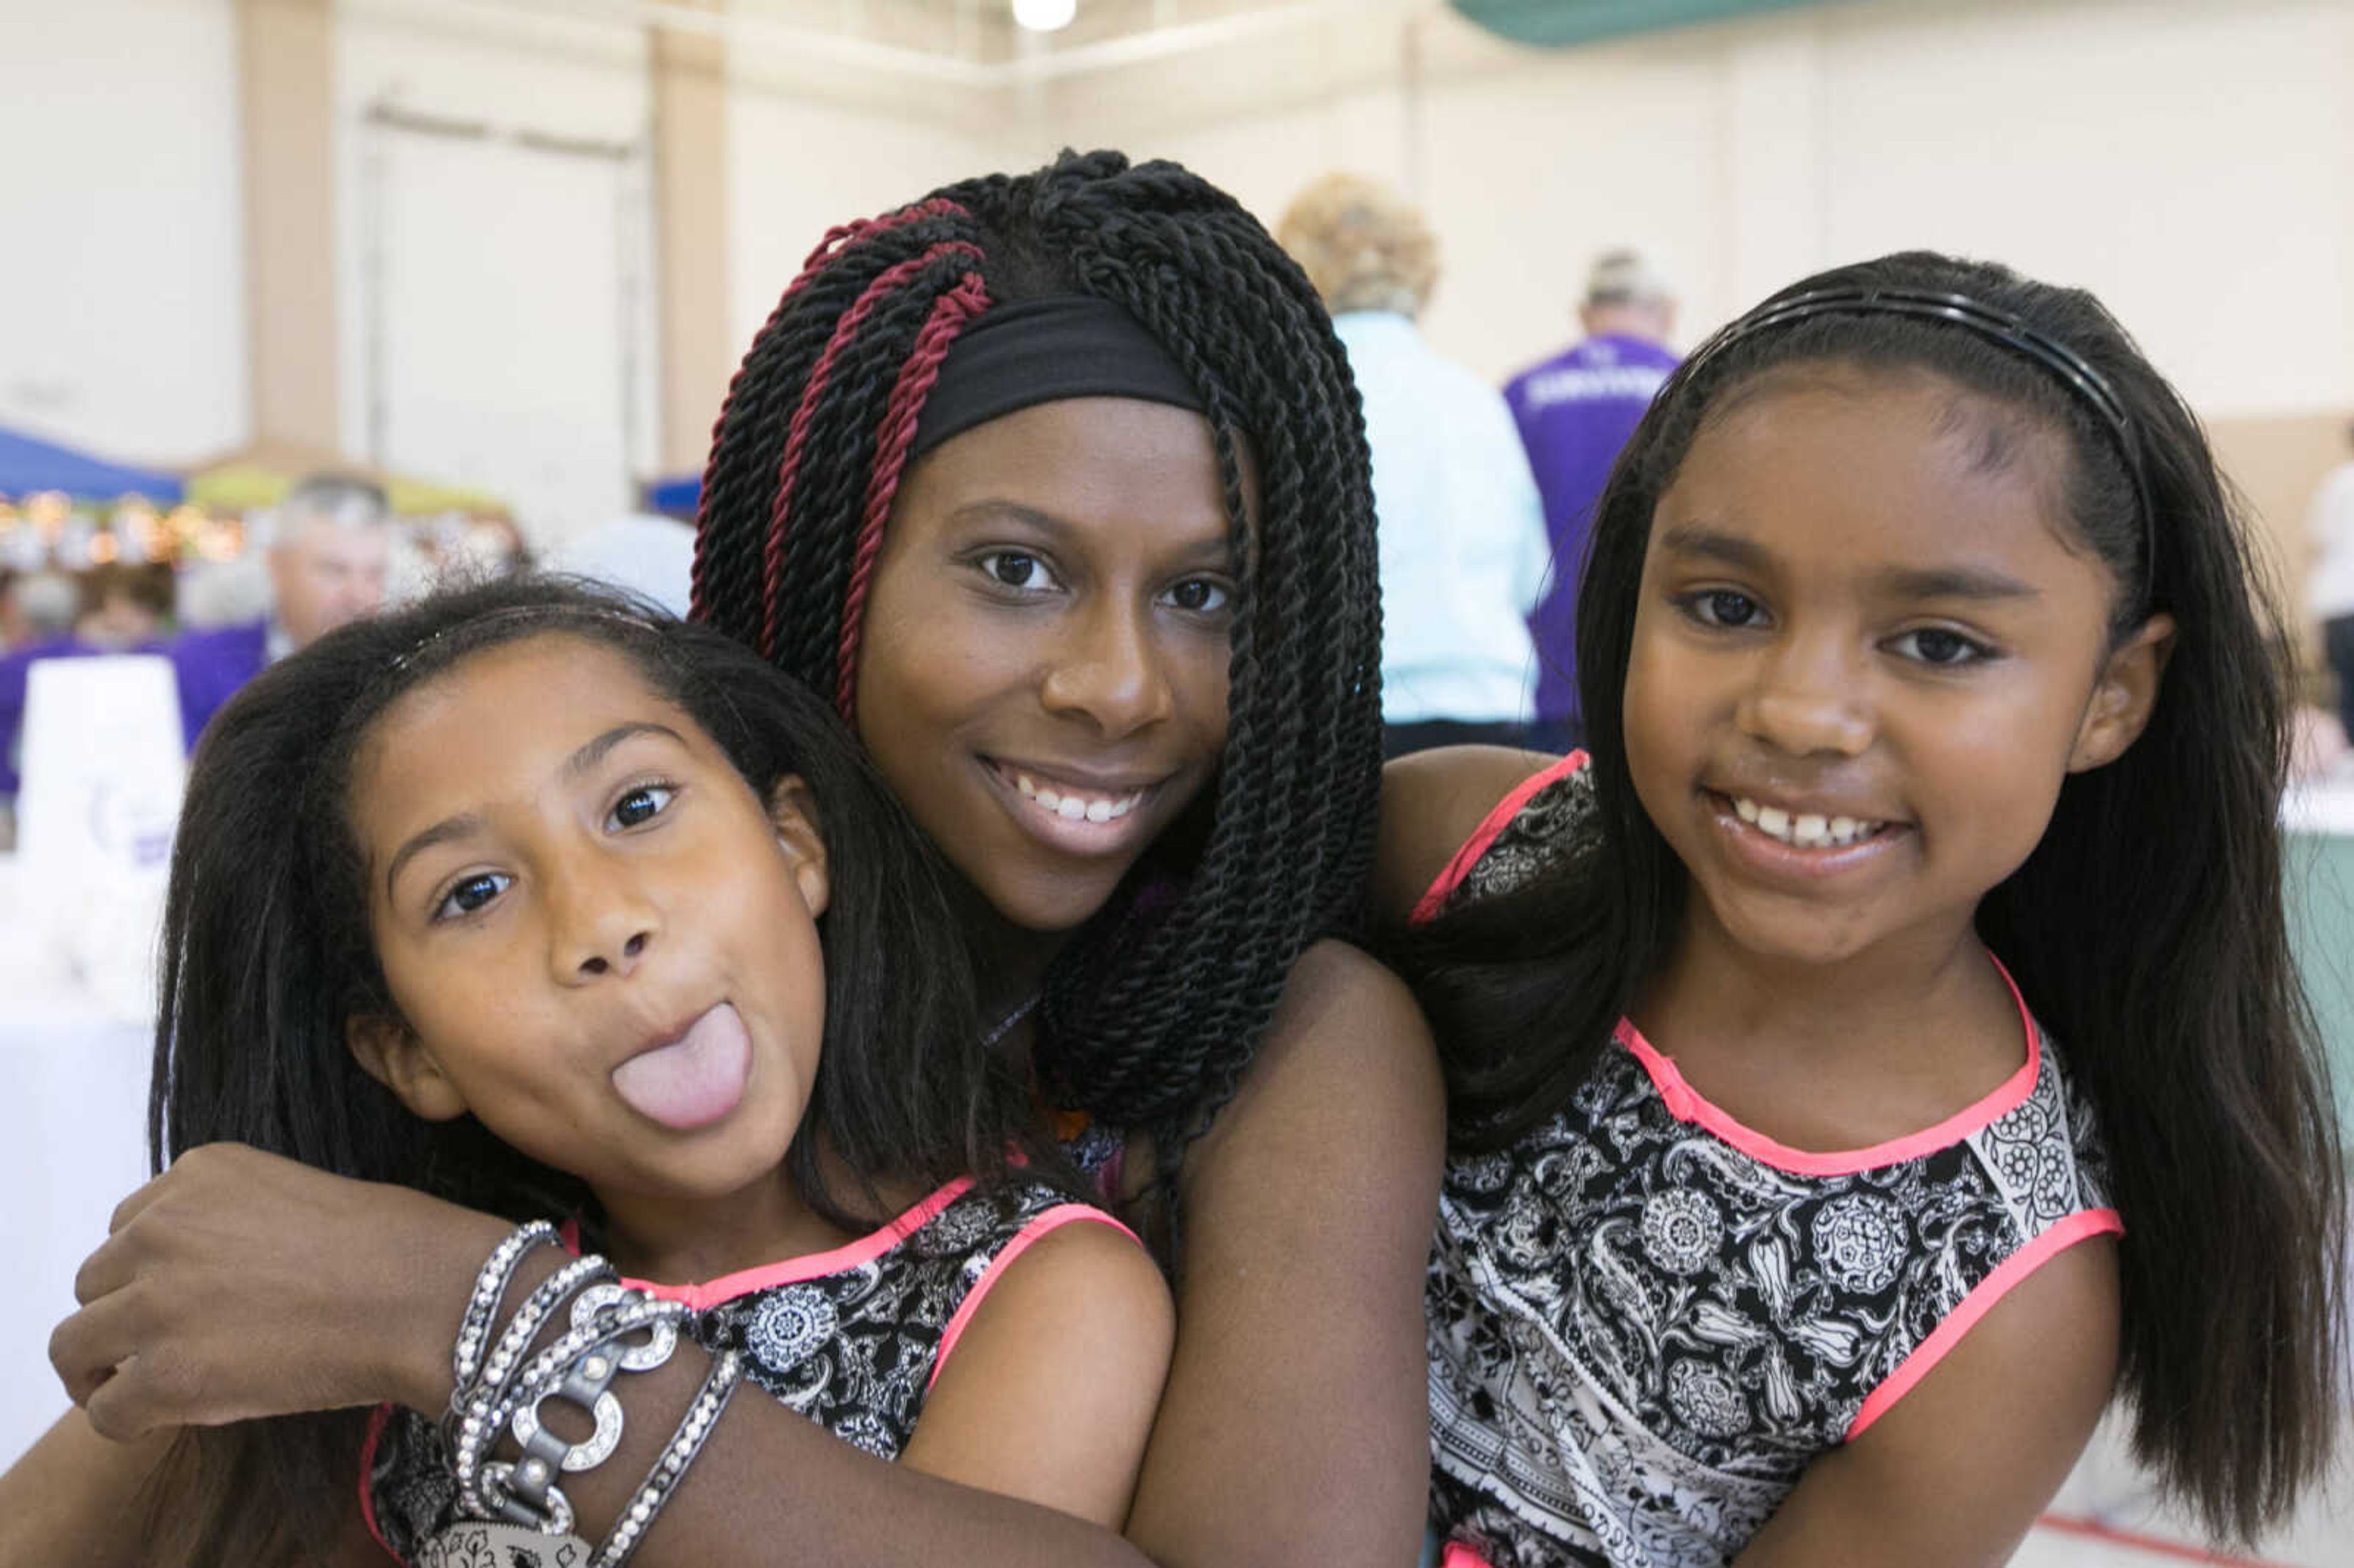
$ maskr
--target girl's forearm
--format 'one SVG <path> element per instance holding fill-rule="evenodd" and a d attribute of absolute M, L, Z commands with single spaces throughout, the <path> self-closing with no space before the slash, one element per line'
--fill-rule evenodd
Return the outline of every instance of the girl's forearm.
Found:
<path fill-rule="evenodd" d="M 631 1561 L 644 1568 L 764 1568 L 783 1554 L 796 1561 L 836 1563 L 850 1568 L 896 1568 L 953 1562 L 980 1568 L 1029 1564 L 1073 1568 L 1149 1568 L 1150 1560 L 1116 1533 L 1066 1514 L 947 1481 L 875 1457 L 840 1440 L 747 1381 L 732 1400 Z M 670 1439 L 710 1369 L 710 1357 L 683 1339 L 668 1364 L 650 1372 L 622 1375 L 613 1385 L 627 1417 L 620 1446 L 605 1463 L 559 1481 L 577 1515 L 575 1532 L 593 1543 L 603 1541 Z"/>

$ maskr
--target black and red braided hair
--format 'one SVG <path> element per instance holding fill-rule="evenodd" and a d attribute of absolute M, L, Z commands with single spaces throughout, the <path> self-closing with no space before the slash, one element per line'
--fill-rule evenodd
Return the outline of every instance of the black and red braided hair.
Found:
<path fill-rule="evenodd" d="M 1234 1092 L 1299 954 L 1318 937 L 1354 927 L 1371 856 L 1379 781 L 1379 607 L 1370 474 L 1357 394 L 1324 309 L 1299 269 L 1234 198 L 1173 164 L 1068 153 L 1035 174 L 978 177 L 825 237 L 754 341 L 731 386 L 704 479 L 695 570 L 695 616 L 758 649 L 850 711 L 865 591 L 925 398 L 958 332 L 990 305 L 1055 295 L 1087 294 L 1119 303 L 1160 343 L 1194 387 L 1212 428 L 1241 583 L 1233 626 L 1227 745 L 1212 800 L 1155 849 L 1201 830 L 1174 898 L 1139 899 L 1141 873 L 1060 957 L 1047 981 L 1035 1057 L 1042 1086 L 1056 1105 L 1155 1133 L 1165 1168 Z M 1245 440 L 1260 485 L 1258 515 L 1246 521 L 1241 483 Z"/>

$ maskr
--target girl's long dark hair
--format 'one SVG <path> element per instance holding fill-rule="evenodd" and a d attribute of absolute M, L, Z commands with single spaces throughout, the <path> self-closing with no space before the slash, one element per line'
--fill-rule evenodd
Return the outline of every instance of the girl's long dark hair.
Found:
<path fill-rule="evenodd" d="M 1298 268 L 1231 196 L 1174 165 L 1100 154 L 1066 155 L 1036 174 L 973 179 L 826 237 L 751 345 L 732 384 L 705 476 L 695 568 L 695 615 L 849 706 L 866 580 L 925 397 L 957 330 L 985 304 L 1056 294 L 1088 294 L 1119 302 L 1163 344 L 1198 388 L 1212 426 L 1242 586 L 1233 630 L 1227 744 L 1213 800 L 1164 838 L 1155 866 L 1178 859 L 1182 895 L 1140 900 L 1140 876 L 1057 959 L 1048 978 L 1034 1059 L 1054 1104 L 1155 1135 L 1164 1174 L 1234 1091 L 1298 955 L 1317 937 L 1354 927 L 1371 854 L 1379 773 L 1379 612 L 1369 471 L 1358 398 L 1325 311 Z M 1246 439 L 1261 483 L 1257 520 L 1245 518 L 1240 450 Z"/>
<path fill-rule="evenodd" d="M 2068 778 L 2038 849 L 1980 904 L 1978 928 L 2065 1047 L 2105 1135 L 2124 1219 L 2122 1388 L 2134 1405 L 2136 1450 L 2218 1535 L 2245 1538 L 2281 1517 L 2327 1467 L 2343 1357 L 2344 1174 L 2326 1061 L 2289 948 L 2277 811 L 2285 772 L 2287 698 L 2274 651 L 2285 644 L 2279 611 L 2197 419 L 2093 296 L 1930 253 L 1904 253 L 1815 276 L 1779 293 L 1869 286 L 1966 293 L 2067 344 L 2112 383 L 2138 437 L 2151 506 L 2149 542 L 2119 443 L 2076 396 L 2030 358 L 1967 330 L 1890 315 L 1827 315 L 1704 344 L 1666 384 L 1618 461 L 1598 504 L 1578 604 L 1576 666 L 1590 736 L 1597 824 L 1592 842 L 1522 892 L 1460 908 L 1401 940 L 1394 957 L 1414 982 L 1443 1044 L 1457 1148 L 1501 1148 L 1564 1107 L 1642 982 L 1670 954 L 1688 895 L 1685 872 L 1635 797 L 1623 739 L 1623 701 L 1640 577 L 1654 511 L 1695 438 L 1734 394 L 1787 367 L 1822 361 L 1938 376 L 2063 433 L 2072 457 L 2065 503 L 2080 540 L 2110 566 L 2119 585 L 2111 636 L 2119 641 L 2159 610 L 2179 627 L 2148 728 L 2116 763 Z"/>
<path fill-rule="evenodd" d="M 863 1229 L 882 1218 L 878 1188 L 974 1175 L 984 1188 L 1006 1181 L 1020 1159 L 1025 1177 L 1062 1175 L 1060 1157 L 1034 1135 L 1026 1086 L 982 1044 L 971 972 L 937 858 L 824 703 L 735 642 L 588 586 L 546 578 L 509 578 L 343 628 L 260 674 L 214 717 L 196 749 L 175 850 L 164 925 L 162 994 L 148 1120 L 156 1165 L 207 1141 L 239 1141 L 344 1176 L 400 1184 L 514 1220 L 578 1214 L 593 1245 L 599 1215 L 580 1181 L 514 1152 L 469 1116 L 446 1124 L 419 1120 L 358 1065 L 345 1044 L 347 1020 L 369 1012 L 398 1015 L 371 943 L 361 856 L 347 814 L 354 757 L 376 723 L 400 697 L 483 651 L 533 636 L 559 635 L 610 649 L 710 736 L 764 801 L 789 774 L 808 782 L 828 853 L 830 897 L 818 927 L 827 957 L 824 1039 L 807 1111 L 785 1162 L 799 1192 L 836 1224 Z M 357 1450 L 356 1413 L 247 1424 L 204 1436 L 169 1493 L 169 1506 L 204 1516 L 191 1564 L 295 1563 L 345 1515 Z M 821 1147 L 851 1173 L 853 1192 L 830 1188 L 819 1161 Z M 253 1506 L 283 1493 L 286 1510 Z"/>

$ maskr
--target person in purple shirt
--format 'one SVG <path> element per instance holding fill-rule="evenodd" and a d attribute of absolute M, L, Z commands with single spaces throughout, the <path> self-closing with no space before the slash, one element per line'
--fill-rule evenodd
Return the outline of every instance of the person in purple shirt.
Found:
<path fill-rule="evenodd" d="M 272 589 L 272 611 L 266 620 L 188 631 L 167 648 L 175 668 L 186 744 L 192 748 L 210 715 L 268 663 L 311 642 L 330 630 L 382 608 L 390 541 L 389 507 L 383 489 L 365 479 L 322 475 L 304 480 L 276 511 L 268 558 Z"/>
<path fill-rule="evenodd" d="M 1528 619 L 1540 666 L 1534 702 L 1537 738 L 1551 749 L 1566 750 L 1582 738 L 1574 673 L 1575 599 L 1592 510 L 1616 458 L 1679 357 L 1665 344 L 1674 327 L 1677 302 L 1655 269 L 1639 253 L 1620 249 L 1601 254 L 1591 270 L 1578 317 L 1587 336 L 1565 351 L 1514 376 L 1504 387 L 1543 500 L 1554 565 L 1545 591 Z"/>
<path fill-rule="evenodd" d="M 15 578 L 8 584 L 8 621 L 15 641 L 0 652 L 0 806 L 17 794 L 20 785 L 17 751 L 31 665 L 40 659 L 83 656 L 97 651 L 76 641 L 71 632 L 79 609 L 79 592 L 71 577 L 61 572 L 41 571 Z"/>

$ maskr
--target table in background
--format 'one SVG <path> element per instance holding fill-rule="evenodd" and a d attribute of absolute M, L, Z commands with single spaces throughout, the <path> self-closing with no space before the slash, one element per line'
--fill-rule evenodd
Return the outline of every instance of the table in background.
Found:
<path fill-rule="evenodd" d="M 152 1049 L 150 1031 L 69 1003 L 25 1005 L 13 996 L 0 1007 L 0 1202 L 5 1203 L 5 1253 L 13 1278 L 0 1296 L 0 1468 L 14 1461 L 69 1405 L 46 1355 L 50 1332 L 75 1307 L 71 1283 L 83 1259 L 104 1240 L 111 1210 L 147 1178 L 143 1119 Z"/>

